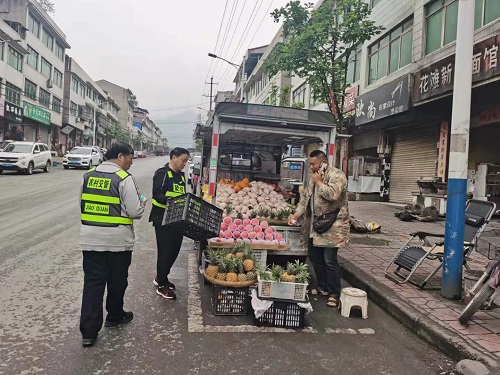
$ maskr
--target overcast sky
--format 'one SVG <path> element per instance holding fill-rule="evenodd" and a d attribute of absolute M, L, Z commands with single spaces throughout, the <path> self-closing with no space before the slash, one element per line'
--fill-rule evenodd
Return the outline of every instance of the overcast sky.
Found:
<path fill-rule="evenodd" d="M 73 47 L 66 52 L 77 61 L 94 80 L 105 79 L 130 89 L 137 95 L 139 106 L 149 109 L 152 118 L 168 138 L 170 146 L 192 146 L 192 131 L 198 115 L 206 118 L 206 112 L 195 108 L 200 105 L 208 110 L 208 98 L 201 96 L 209 94 L 209 86 L 203 83 L 213 75 L 214 81 L 220 84 L 213 90 L 233 90 L 233 80 L 237 70 L 220 60 L 214 60 L 207 56 L 208 52 L 214 52 L 218 55 L 239 64 L 247 49 L 269 44 L 279 27 L 268 14 L 273 10 L 286 4 L 288 0 L 66 0 L 53 0 L 56 8 L 55 21 L 67 36 L 67 41 Z"/>

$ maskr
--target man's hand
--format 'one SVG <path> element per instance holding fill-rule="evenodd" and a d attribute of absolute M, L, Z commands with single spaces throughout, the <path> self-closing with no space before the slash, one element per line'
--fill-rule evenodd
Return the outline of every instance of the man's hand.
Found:
<path fill-rule="evenodd" d="M 294 215 L 290 215 L 288 219 L 288 225 L 291 226 L 296 226 L 297 224 L 297 220 L 298 218 Z"/>
<path fill-rule="evenodd" d="M 312 177 L 313 180 L 315 184 L 319 186 L 322 182 L 323 184 L 323 176 L 318 173 L 314 173 Z"/>

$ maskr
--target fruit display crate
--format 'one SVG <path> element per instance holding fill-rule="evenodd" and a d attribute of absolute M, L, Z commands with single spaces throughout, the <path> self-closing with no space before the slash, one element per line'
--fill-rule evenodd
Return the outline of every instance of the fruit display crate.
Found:
<path fill-rule="evenodd" d="M 221 209 L 213 205 L 190 193 L 188 193 L 178 197 L 167 199 L 162 225 L 169 228 L 182 230 L 185 236 L 196 241 L 202 240 L 214 237 L 219 235 L 219 230 L 223 212 Z"/>
<path fill-rule="evenodd" d="M 271 298 L 276 299 L 298 301 L 302 302 L 306 299 L 306 295 L 308 284 L 304 283 L 279 282 L 268 280 L 262 280 L 259 274 L 258 279 L 258 298 Z"/>
<path fill-rule="evenodd" d="M 247 316 L 249 304 L 249 287 L 240 288 L 236 288 L 221 286 L 213 284 L 212 289 L 212 309 L 213 315 L 220 316 Z"/>
<path fill-rule="evenodd" d="M 255 318 L 255 324 L 258 326 L 262 326 L 282 328 L 295 328 L 300 329 L 305 327 L 305 317 L 306 309 L 302 308 L 295 302 L 276 300 L 274 300 L 270 308 L 262 315 L 258 318 Z"/>

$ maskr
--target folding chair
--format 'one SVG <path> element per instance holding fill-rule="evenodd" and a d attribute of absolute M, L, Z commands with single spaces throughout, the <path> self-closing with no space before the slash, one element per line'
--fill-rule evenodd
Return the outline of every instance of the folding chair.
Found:
<path fill-rule="evenodd" d="M 385 276 L 399 284 L 409 282 L 423 289 L 430 279 L 441 269 L 444 256 L 444 234 L 438 234 L 422 232 L 410 233 L 410 238 L 402 247 L 392 259 L 385 269 Z M 467 203 L 465 215 L 464 240 L 464 253 L 463 264 L 467 269 L 467 261 L 470 254 L 476 245 L 478 239 L 493 215 L 496 209 L 496 205 L 492 202 L 476 200 L 471 200 Z M 431 260 L 439 260 L 440 264 L 427 276 L 423 282 L 414 282 L 411 278 L 419 267 L 426 259 Z M 417 238 L 421 241 L 419 246 L 409 244 Z M 429 238 L 442 238 L 443 240 L 435 242 L 430 241 Z M 392 273 L 388 270 L 393 264 L 397 267 Z"/>

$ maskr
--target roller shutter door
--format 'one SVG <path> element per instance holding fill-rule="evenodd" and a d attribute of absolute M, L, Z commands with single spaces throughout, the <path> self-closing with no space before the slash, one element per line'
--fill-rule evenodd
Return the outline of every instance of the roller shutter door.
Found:
<path fill-rule="evenodd" d="M 422 176 L 436 176 L 436 162 L 438 154 L 437 143 L 439 140 L 439 124 L 432 125 L 414 125 L 416 127 L 394 130 L 393 135 L 393 147 L 391 161 L 390 190 L 390 201 L 400 203 L 411 203 L 413 199 L 412 192 L 418 191 L 417 179 Z"/>

